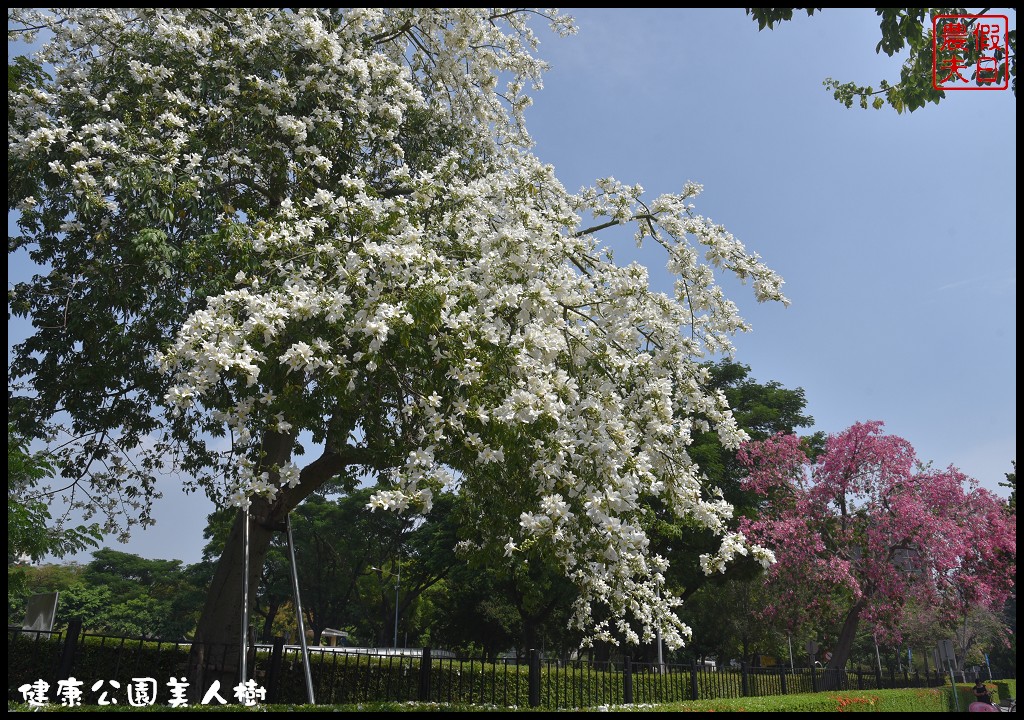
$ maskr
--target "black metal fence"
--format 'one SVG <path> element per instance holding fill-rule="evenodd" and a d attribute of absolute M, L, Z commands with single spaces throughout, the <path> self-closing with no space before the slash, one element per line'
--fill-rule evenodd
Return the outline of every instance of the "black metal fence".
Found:
<path fill-rule="evenodd" d="M 411 701 L 557 709 L 641 703 L 656 704 L 689 700 L 778 695 L 825 691 L 942 686 L 947 678 L 935 673 L 856 671 L 817 668 L 757 667 L 706 668 L 697 664 L 641 663 L 626 657 L 617 662 L 544 660 L 535 650 L 520 662 L 491 662 L 430 651 L 357 651 L 345 648 L 309 647 L 310 676 L 317 705 L 383 701 Z M 97 680 L 114 681 L 122 691 L 143 678 L 158 682 L 166 699 L 173 683 L 179 686 L 197 674 L 190 672 L 191 643 L 89 635 L 73 622 L 66 633 L 9 632 L 9 700 L 25 701 L 25 686 L 43 683 L 52 690 L 72 676 L 83 683 L 87 692 Z M 251 649 L 246 669 L 260 690 L 259 703 L 307 703 L 306 675 L 301 650 L 278 640 L 274 645 Z M 235 667 L 238 647 L 204 648 L 201 675 Z M 219 694 L 230 702 L 236 701 L 229 688 Z M 96 704 L 86 691 L 83 704 Z"/>

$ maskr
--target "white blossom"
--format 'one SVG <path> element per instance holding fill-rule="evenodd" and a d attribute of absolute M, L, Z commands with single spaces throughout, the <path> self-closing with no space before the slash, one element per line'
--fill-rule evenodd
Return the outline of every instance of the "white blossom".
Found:
<path fill-rule="evenodd" d="M 171 430 L 197 437 L 216 425 L 231 441 L 214 475 L 233 479 L 225 500 L 242 508 L 303 482 L 297 464 L 261 455 L 266 433 L 313 438 L 390 468 L 369 507 L 403 513 L 426 511 L 439 491 L 457 491 L 471 498 L 500 498 L 480 521 L 478 544 L 514 552 L 540 542 L 580 590 L 572 622 L 594 639 L 650 639 L 656 626 L 672 648 L 690 636 L 664 586 L 665 558 L 652 558 L 641 520 L 645 495 L 659 498 L 680 517 L 724 537 L 719 553 L 699 559 L 704 572 L 719 572 L 739 554 L 771 563 L 771 554 L 726 531 L 732 508 L 711 491 L 687 452 L 695 433 L 713 429 L 728 449 L 743 441 L 724 396 L 706 392 L 705 357 L 732 352 L 731 337 L 749 328 L 717 282 L 723 273 L 750 283 L 756 299 L 784 302 L 781 279 L 725 229 L 695 212 L 698 184 L 648 200 L 641 185 L 607 177 L 574 194 L 565 190 L 551 166 L 534 156 L 523 113 L 544 76 L 532 20 L 544 16 L 558 35 L 575 32 L 571 19 L 553 10 L 492 14 L 487 8 L 222 9 L 199 17 L 191 8 L 62 9 L 59 15 L 14 8 L 8 26 L 47 27 L 52 36 L 36 59 L 52 67 L 61 81 L 9 92 L 9 160 L 51 171 L 18 206 L 99 247 L 113 228 L 137 225 L 139 177 L 150 177 L 166 210 L 159 222 L 170 241 L 149 251 L 153 265 L 178 262 L 203 277 L 180 291 L 191 312 L 173 326 L 173 336 L 147 359 L 169 379 L 163 399 Z M 672 294 L 653 291 L 644 266 L 615 264 L 597 227 L 630 226 L 637 243 L 655 244 L 675 282 Z M 596 607 L 604 607 L 618 625 L 594 621 Z M 285 67 L 274 64 L 296 56 L 303 64 Z"/>

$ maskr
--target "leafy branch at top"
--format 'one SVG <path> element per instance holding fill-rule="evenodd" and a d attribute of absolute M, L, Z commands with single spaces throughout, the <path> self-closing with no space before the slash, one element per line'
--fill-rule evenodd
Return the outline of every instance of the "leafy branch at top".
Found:
<path fill-rule="evenodd" d="M 993 48 L 993 55 L 986 60 L 994 60 L 994 67 L 981 68 L 982 49 L 979 45 L 978 16 L 990 14 L 991 7 L 975 13 L 963 8 L 874 8 L 880 19 L 881 37 L 875 48 L 877 54 L 884 51 L 890 58 L 907 47 L 909 54 L 901 68 L 899 81 L 894 83 L 883 79 L 875 86 L 826 78 L 823 84 L 832 91 L 835 99 L 850 108 L 855 101 L 862 108 L 880 109 L 887 104 L 900 113 L 913 111 L 929 103 L 937 104 L 946 97 L 944 90 L 935 87 L 933 73 L 935 62 L 934 47 L 933 18 L 945 15 L 965 17 L 966 34 L 961 67 L 965 72 L 970 71 L 970 80 L 982 88 L 989 77 L 1009 78 L 1009 85 L 1014 94 L 1016 90 L 1015 29 L 1006 28 L 1005 47 Z M 822 8 L 746 8 L 746 13 L 758 23 L 759 29 L 774 29 L 775 24 L 792 20 L 795 10 L 805 10 L 809 17 Z"/>

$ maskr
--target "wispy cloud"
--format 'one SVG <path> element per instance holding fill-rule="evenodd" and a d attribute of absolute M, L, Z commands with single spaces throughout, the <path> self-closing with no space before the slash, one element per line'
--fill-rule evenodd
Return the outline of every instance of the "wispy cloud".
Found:
<path fill-rule="evenodd" d="M 937 288 L 937 291 L 940 292 L 968 285 L 979 281 L 981 278 L 974 278 L 970 279 L 966 279 L 957 281 L 943 285 Z"/>
<path fill-rule="evenodd" d="M 996 290 L 1000 291 L 1015 288 L 1016 282 L 1016 274 L 1010 274 L 994 276 L 991 275 L 960 280 L 942 285 L 935 289 L 935 292 L 942 292 L 974 284 L 980 284 L 985 288 L 989 290 Z"/>

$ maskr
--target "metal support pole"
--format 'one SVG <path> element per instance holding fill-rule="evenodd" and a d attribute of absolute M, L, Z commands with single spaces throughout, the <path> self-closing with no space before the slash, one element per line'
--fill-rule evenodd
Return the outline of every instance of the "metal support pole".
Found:
<path fill-rule="evenodd" d="M 293 592 L 296 611 L 297 624 L 301 647 L 308 700 L 309 704 L 315 704 L 314 692 L 311 673 L 308 648 L 306 640 L 304 622 L 301 602 L 293 536 L 289 513 L 286 519 L 286 525 L 292 575 Z"/>
<path fill-rule="evenodd" d="M 240 656 L 240 683 L 244 684 L 247 680 L 247 652 L 249 617 L 249 593 L 250 539 L 249 534 L 250 518 L 247 506 L 243 511 L 243 530 L 242 534 L 243 544 L 243 573 L 240 644 L 241 651 Z"/>
<path fill-rule="evenodd" d="M 951 689 L 954 699 L 956 710 L 958 712 L 960 711 L 959 700 L 959 694 L 956 685 L 956 679 L 954 673 L 952 661 L 947 657 L 947 665 L 949 669 L 951 685 Z"/>
<path fill-rule="evenodd" d="M 665 669 L 663 657 L 663 647 L 661 632 L 661 621 L 659 620 L 657 624 L 656 631 L 657 652 L 658 672 L 660 674 L 665 674 Z M 660 588 L 657 588 L 657 596 L 660 601 Z"/>
<path fill-rule="evenodd" d="M 665 670 L 663 657 L 663 653 L 661 633 L 661 629 L 659 624 L 656 634 L 657 650 L 658 674 L 664 674 Z"/>

